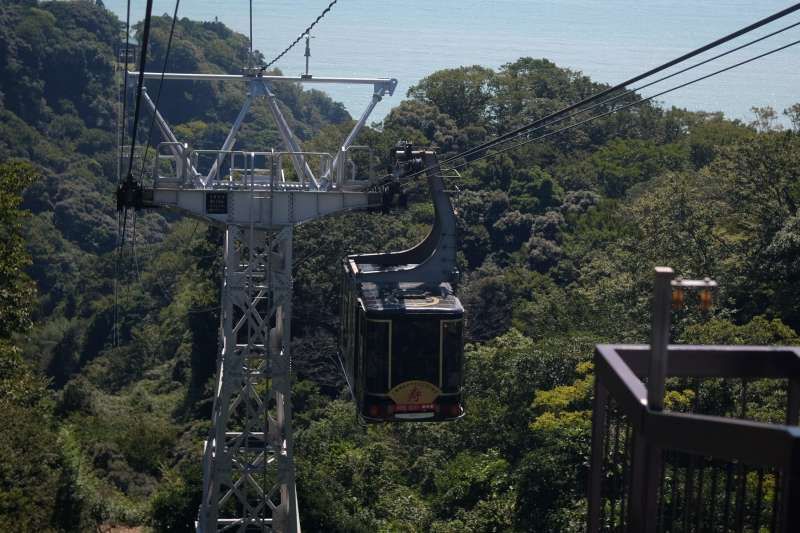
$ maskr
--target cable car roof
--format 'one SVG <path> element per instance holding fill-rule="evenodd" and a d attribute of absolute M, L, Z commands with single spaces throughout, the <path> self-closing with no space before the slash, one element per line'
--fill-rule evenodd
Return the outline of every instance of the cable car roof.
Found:
<path fill-rule="evenodd" d="M 384 283 L 368 282 L 358 283 L 358 291 L 364 309 L 366 313 L 397 314 L 403 315 L 412 314 L 416 315 L 445 314 L 460 318 L 463 314 L 463 308 L 458 298 L 454 295 L 450 284 L 445 282 L 435 285 L 418 282 Z"/>

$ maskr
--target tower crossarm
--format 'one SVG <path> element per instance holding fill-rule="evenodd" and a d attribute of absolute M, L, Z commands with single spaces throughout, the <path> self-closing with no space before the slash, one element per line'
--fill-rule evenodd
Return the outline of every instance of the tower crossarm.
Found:
<path fill-rule="evenodd" d="M 376 92 L 380 91 L 383 96 L 392 95 L 397 85 L 397 80 L 393 78 L 361 77 L 323 77 L 307 76 L 259 75 L 255 73 L 235 74 L 178 73 L 144 72 L 144 79 L 182 80 L 187 81 L 241 81 L 246 82 L 257 79 L 269 82 L 297 82 L 305 84 L 337 84 L 360 85 L 373 85 Z M 128 71 L 128 79 L 135 79 L 139 76 L 139 72 Z"/>
<path fill-rule="evenodd" d="M 392 96 L 397 86 L 397 80 L 393 78 L 349 77 L 315 77 L 308 74 L 297 76 L 267 75 L 256 69 L 246 69 L 243 74 L 172 73 L 148 72 L 141 73 L 144 79 L 191 81 L 243 82 L 247 87 L 247 96 L 221 148 L 221 152 L 229 152 L 234 149 L 241 126 L 256 98 L 264 97 L 281 138 L 285 151 L 289 156 L 295 174 L 306 182 L 309 188 L 324 191 L 345 185 L 348 161 L 348 153 L 372 112 L 385 96 Z M 366 107 L 338 149 L 329 165 L 315 170 L 308 163 L 299 140 L 294 134 L 279 105 L 272 88 L 276 83 L 287 83 L 341 85 L 371 85 L 373 90 Z M 209 169 L 201 174 L 187 161 L 187 167 L 194 171 L 190 179 L 197 185 L 204 187 L 218 179 L 224 162 L 220 155 Z M 176 138 L 154 104 L 146 98 L 164 139 L 172 143 L 168 148 L 176 158 L 186 155 L 180 152 Z M 128 84 L 139 78 L 140 72 L 128 72 Z"/>
<path fill-rule="evenodd" d="M 270 190 L 231 190 L 179 188 L 159 188 L 143 189 L 143 207 L 169 208 L 190 216 L 219 224 L 253 227 L 257 229 L 271 230 L 306 222 L 345 211 L 380 207 L 382 203 L 381 194 L 376 192 L 327 191 L 282 189 Z"/>

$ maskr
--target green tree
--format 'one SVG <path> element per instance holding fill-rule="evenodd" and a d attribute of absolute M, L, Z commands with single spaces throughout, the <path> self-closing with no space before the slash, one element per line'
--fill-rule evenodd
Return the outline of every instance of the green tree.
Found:
<path fill-rule="evenodd" d="M 797 103 L 784 110 L 783 114 L 788 117 L 795 131 L 800 131 L 800 103 Z"/>
<path fill-rule="evenodd" d="M 746 142 L 755 135 L 752 129 L 737 121 L 725 120 L 721 113 L 697 113 L 683 118 L 689 133 L 686 140 L 689 146 L 691 161 L 696 169 L 702 168 L 712 162 L 725 147 Z"/>
<path fill-rule="evenodd" d="M 522 123 L 541 118 L 553 112 L 567 104 L 581 100 L 596 90 L 598 86 L 580 73 L 559 67 L 549 60 L 524 57 L 512 62 L 505 64 L 491 80 L 491 86 L 494 97 L 490 105 L 493 120 L 499 130 L 505 130 L 517 126 Z"/>
<path fill-rule="evenodd" d="M 156 532 L 188 533 L 195 531 L 195 522 L 202 497 L 202 471 L 200 462 L 192 460 L 183 463 L 176 469 L 167 471 L 150 501 L 150 524 Z"/>
<path fill-rule="evenodd" d="M 449 152 L 460 151 L 464 146 L 464 140 L 454 120 L 448 115 L 435 106 L 422 101 L 412 100 L 405 100 L 389 112 L 389 116 L 383 121 L 383 126 L 387 133 L 398 134 L 398 138 L 409 139 L 409 130 L 421 133 L 431 148 L 442 154 Z"/>
<path fill-rule="evenodd" d="M 0 258 L 0 424 L 4 429 L 0 438 L 0 454 L 3 458 L 0 468 L 0 528 L 7 530 L 34 531 L 74 530 L 78 528 L 80 511 L 76 494 L 65 494 L 63 490 L 73 477 L 66 465 L 52 419 L 52 406 L 46 388 L 46 381 L 37 375 L 14 341 L 13 335 L 29 331 L 31 305 L 34 301 L 35 287 L 24 271 L 30 260 L 22 238 L 22 226 L 27 214 L 19 209 L 22 190 L 36 179 L 36 173 L 31 165 L 20 162 L 2 162 L 0 166 L 0 242 L 4 251 Z"/>
<path fill-rule="evenodd" d="M 34 286 L 24 270 L 30 263 L 23 236 L 22 226 L 28 215 L 19 209 L 22 191 L 36 179 L 35 169 L 29 164 L 17 161 L 0 163 L 0 247 L 4 251 L 0 258 L 0 338 L 8 339 L 13 332 L 25 330 L 30 326 L 30 315 L 34 301 Z"/>
<path fill-rule="evenodd" d="M 626 193 L 632 186 L 655 178 L 667 171 L 673 171 L 680 170 L 685 167 L 688 161 L 688 155 L 683 147 L 676 145 L 660 146 L 651 141 L 618 139 L 612 141 L 592 155 L 590 163 L 593 180 L 600 189 L 608 196 L 615 198 L 620 197 Z"/>
<path fill-rule="evenodd" d="M 765 133 L 771 131 L 778 131 L 782 129 L 781 125 L 777 123 L 778 118 L 778 114 L 770 105 L 765 107 L 751 107 L 751 110 L 755 116 L 755 119 L 749 124 L 760 133 Z"/>
<path fill-rule="evenodd" d="M 493 70 L 475 65 L 474 66 L 440 70 L 423 79 L 416 85 L 409 89 L 408 96 L 417 100 L 435 105 L 440 110 L 454 119 L 459 127 L 479 122 L 486 117 L 487 107 L 492 96 L 490 84 L 494 74 Z"/>

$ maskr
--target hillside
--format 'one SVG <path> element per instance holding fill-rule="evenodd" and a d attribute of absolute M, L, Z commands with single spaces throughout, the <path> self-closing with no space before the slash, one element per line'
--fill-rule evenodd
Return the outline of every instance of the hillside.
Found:
<path fill-rule="evenodd" d="M 592 385 L 590 357 L 596 342 L 647 342 L 652 266 L 668 264 L 682 275 L 717 279 L 722 288 L 711 316 L 692 309 L 675 316 L 674 337 L 682 342 L 799 343 L 800 313 L 793 292 L 800 282 L 800 104 L 786 111 L 795 129 L 780 131 L 766 110 L 757 110 L 753 125 L 727 120 L 723 115 L 664 108 L 649 102 L 467 167 L 453 185 L 459 220 L 460 295 L 469 316 L 466 358 L 467 417 L 453 424 L 365 427 L 358 423 L 335 361 L 338 302 L 338 259 L 348 253 L 401 249 L 423 238 L 433 218 L 423 190 L 412 186 L 410 208 L 392 213 L 354 213 L 297 228 L 294 317 L 296 459 L 302 524 L 305 531 L 577 531 L 583 528 Z M 118 218 L 112 202 L 117 179 L 118 19 L 94 2 L 19 2 L 0 4 L 0 215 L 4 253 L 0 265 L 0 421 L 7 429 L 0 438 L 0 529 L 76 531 L 114 523 L 171 531 L 192 531 L 199 499 L 200 451 L 208 426 L 216 350 L 222 237 L 219 228 L 157 212 L 137 215 L 135 239 L 118 252 Z M 358 141 L 383 155 L 401 138 L 451 154 L 541 117 L 607 86 L 544 59 L 512 58 L 497 71 L 475 65 L 435 72 L 416 85 L 383 122 L 366 129 Z M 165 86 L 161 107 L 178 134 L 198 147 L 219 146 L 245 95 L 239 87 L 182 82 Z M 247 39 L 216 22 L 179 21 L 167 69 L 184 72 L 238 72 Z M 286 84 L 278 94 L 288 118 L 308 149 L 329 150 L 353 122 L 345 109 L 322 93 Z M 279 142 L 266 110 L 256 107 L 246 121 L 239 146 L 266 150 Z M 161 66 L 171 19 L 155 17 L 150 65 Z M 753 386 L 753 402 L 776 392 Z"/>

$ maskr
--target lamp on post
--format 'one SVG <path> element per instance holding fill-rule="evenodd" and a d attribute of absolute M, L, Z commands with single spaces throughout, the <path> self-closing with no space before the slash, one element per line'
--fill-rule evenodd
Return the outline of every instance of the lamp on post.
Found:
<path fill-rule="evenodd" d="M 668 267 L 655 267 L 655 275 L 651 340 L 651 354 L 647 388 L 647 404 L 649 409 L 655 411 L 662 411 L 664 407 L 665 383 L 667 368 L 669 338 L 671 323 L 671 311 L 681 309 L 685 304 L 687 290 L 698 290 L 699 306 L 700 310 L 704 312 L 708 311 L 712 304 L 712 298 L 711 291 L 718 286 L 717 282 L 708 278 L 701 280 L 686 280 L 679 277 L 673 279 L 674 273 L 673 269 Z"/>

